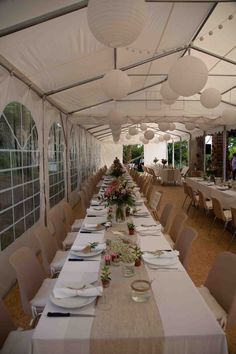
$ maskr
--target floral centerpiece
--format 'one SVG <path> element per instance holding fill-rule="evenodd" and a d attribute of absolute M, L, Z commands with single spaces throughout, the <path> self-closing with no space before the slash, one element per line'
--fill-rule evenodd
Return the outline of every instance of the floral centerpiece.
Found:
<path fill-rule="evenodd" d="M 159 160 L 158 160 L 156 156 L 153 161 L 155 165 L 156 165 Z"/>
<path fill-rule="evenodd" d="M 121 221 L 121 222 L 125 220 L 125 207 L 128 206 L 133 206 L 135 202 L 135 197 L 133 192 L 133 188 L 129 187 L 125 181 L 121 181 L 120 179 L 117 179 L 110 184 L 105 191 L 103 198 L 108 204 L 109 205 L 115 205 L 116 207 L 116 220 L 117 222 Z"/>
<path fill-rule="evenodd" d="M 118 158 L 114 158 L 116 159 L 114 160 L 112 165 L 111 166 L 110 171 L 110 175 L 113 177 L 118 178 L 122 176 L 125 172 L 125 170 L 120 162 Z"/>
<path fill-rule="evenodd" d="M 162 159 L 161 162 L 163 165 L 164 168 L 167 162 L 167 160 L 166 159 Z"/>

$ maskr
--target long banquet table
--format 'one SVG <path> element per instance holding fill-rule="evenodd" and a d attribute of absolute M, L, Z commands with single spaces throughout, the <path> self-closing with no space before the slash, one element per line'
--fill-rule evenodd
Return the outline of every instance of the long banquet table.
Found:
<path fill-rule="evenodd" d="M 55 305 L 49 300 L 44 310 L 33 337 L 33 354 L 112 354 L 160 354 L 228 354 L 225 334 L 203 300 L 179 260 L 174 269 L 150 269 L 146 264 L 136 268 L 134 277 L 128 278 L 122 277 L 120 267 L 111 266 L 112 279 L 110 287 L 104 290 L 104 294 L 98 301 L 79 309 L 65 309 Z M 102 258 L 99 254 L 96 261 L 71 262 L 67 260 L 58 278 L 56 286 L 71 281 L 79 281 L 84 274 L 91 282 L 98 279 Z M 131 300 L 130 282 L 143 276 L 152 281 L 152 297 L 147 303 L 136 303 Z M 136 237 L 142 250 L 162 250 L 171 249 L 162 232 L 151 236 L 142 237 L 138 235 L 129 237 Z M 85 242 L 102 241 L 106 238 L 115 237 L 112 231 L 124 229 L 125 225 L 118 224 L 107 231 L 101 231 L 97 233 L 83 234 L 79 232 L 74 243 L 78 245 Z M 85 317 L 47 318 L 47 311 L 67 312 L 69 310 L 70 313 L 95 314 L 94 318 Z M 150 214 L 146 217 L 132 218 L 136 226 L 143 224 L 154 224 L 153 220 Z M 147 211 L 146 205 L 141 205 L 141 211 Z M 88 216 L 84 222 L 88 222 Z"/>
<path fill-rule="evenodd" d="M 190 177 L 186 178 L 186 183 L 192 187 L 194 191 L 198 191 L 198 190 L 202 192 L 206 198 L 210 198 L 214 197 L 220 200 L 222 207 L 226 209 L 232 208 L 236 208 L 236 191 L 235 191 L 231 189 L 222 190 L 222 186 L 217 186 L 213 183 L 215 182 L 210 182 L 206 181 L 201 178 L 193 177 Z"/>

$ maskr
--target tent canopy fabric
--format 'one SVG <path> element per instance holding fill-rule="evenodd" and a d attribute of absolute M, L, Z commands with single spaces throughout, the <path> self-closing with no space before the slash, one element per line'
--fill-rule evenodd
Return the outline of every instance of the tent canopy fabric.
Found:
<path fill-rule="evenodd" d="M 177 130 L 169 133 L 182 136 L 188 135 L 184 123 L 191 122 L 197 124 L 193 134 L 200 134 L 205 128 L 201 130 L 201 124 L 207 124 L 215 129 L 223 129 L 222 112 L 227 108 L 236 108 L 236 46 L 235 42 L 236 26 L 236 2 L 183 1 L 179 2 L 157 1 L 147 1 L 147 19 L 145 27 L 140 36 L 128 47 L 114 49 L 106 47 L 97 41 L 89 29 L 86 14 L 87 1 L 55 0 L 49 2 L 45 0 L 38 2 L 34 0 L 30 2 L 23 0 L 18 8 L 17 3 L 7 0 L 0 3 L 0 63 L 9 71 L 21 78 L 43 97 L 47 99 L 69 117 L 71 121 L 81 125 L 100 140 L 111 141 L 111 133 L 108 123 L 107 115 L 114 106 L 120 109 L 127 118 L 127 123 L 122 125 L 122 133 L 124 137 L 130 125 L 145 122 L 158 130 L 158 122 L 176 122 Z M 218 89 L 222 95 L 222 100 L 218 108 L 208 109 L 200 104 L 200 93 L 190 97 L 179 97 L 173 105 L 163 103 L 160 93 L 161 83 L 166 80 L 170 68 L 181 56 L 188 55 L 189 48 L 191 54 L 203 60 L 208 69 L 208 79 L 204 89 L 212 87 Z M 107 97 L 101 87 L 101 80 L 104 75 L 115 67 L 125 71 L 131 79 L 131 89 L 128 96 L 115 102 Z M 37 22 L 38 17 L 54 14 L 50 20 Z M 27 28 L 19 30 L 21 24 L 28 22 L 34 24 Z M 62 14 L 67 6 L 68 13 Z M 221 23 L 223 28 L 219 29 Z"/>

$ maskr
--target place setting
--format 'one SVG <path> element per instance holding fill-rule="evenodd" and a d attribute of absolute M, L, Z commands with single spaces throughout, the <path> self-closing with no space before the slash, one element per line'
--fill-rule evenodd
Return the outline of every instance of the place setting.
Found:
<path fill-rule="evenodd" d="M 149 250 L 151 251 L 143 251 L 142 258 L 144 262 L 147 266 L 149 269 L 156 270 L 179 270 L 179 265 L 178 267 L 179 259 L 179 252 L 175 250 L 157 250 L 153 251 Z"/>
<path fill-rule="evenodd" d="M 70 255 L 68 259 L 70 261 L 100 261 L 101 259 L 100 255 L 106 250 L 106 243 L 100 242 L 92 242 L 88 243 L 79 245 L 73 245 L 70 251 Z"/>

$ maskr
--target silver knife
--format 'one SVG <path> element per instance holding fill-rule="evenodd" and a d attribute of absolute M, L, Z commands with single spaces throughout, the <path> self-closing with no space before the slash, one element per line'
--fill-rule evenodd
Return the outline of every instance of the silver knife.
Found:
<path fill-rule="evenodd" d="M 94 314 L 86 314 L 82 313 L 80 314 L 76 313 L 64 312 L 48 312 L 47 315 L 47 317 L 96 317 L 96 315 Z"/>

